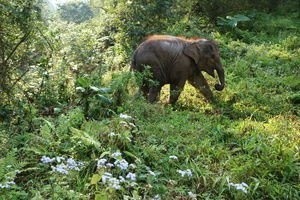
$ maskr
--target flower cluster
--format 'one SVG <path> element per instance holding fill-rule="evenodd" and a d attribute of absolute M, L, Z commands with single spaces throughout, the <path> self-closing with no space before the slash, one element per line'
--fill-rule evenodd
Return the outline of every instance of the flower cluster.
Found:
<path fill-rule="evenodd" d="M 120 184 L 125 181 L 123 177 L 120 177 L 120 179 L 113 177 L 114 176 L 110 173 L 106 172 L 102 175 L 102 182 L 103 184 L 107 184 L 108 186 L 109 187 L 117 190 L 121 189 L 121 185 Z"/>
<path fill-rule="evenodd" d="M 122 184 L 133 187 L 132 186 L 136 185 L 137 175 L 133 172 L 127 171 L 130 169 L 135 169 L 137 165 L 133 164 L 129 164 L 126 160 L 122 158 L 122 154 L 119 151 L 112 153 L 109 158 L 102 158 L 97 160 L 97 168 L 99 169 L 103 169 L 107 170 L 102 175 L 101 179 L 103 184 L 108 186 L 110 188 L 117 190 L 122 189 Z M 118 176 L 118 175 L 114 176 L 114 174 L 123 174 Z M 108 162 L 111 161 L 113 162 Z"/>
<path fill-rule="evenodd" d="M 126 114 L 121 113 L 119 116 L 121 119 L 130 120 L 134 119 L 130 116 Z"/>
<path fill-rule="evenodd" d="M 44 164 L 51 164 L 51 168 L 53 172 L 57 172 L 63 174 L 68 174 L 70 170 L 80 171 L 81 167 L 85 164 L 82 163 L 84 162 L 76 161 L 72 158 L 65 159 L 67 158 L 56 156 L 58 157 L 51 158 L 43 155 L 40 161 Z"/>
<path fill-rule="evenodd" d="M 177 171 L 181 176 L 182 177 L 189 176 L 187 177 L 192 177 L 192 171 L 189 169 L 185 170 L 177 170 Z"/>
<path fill-rule="evenodd" d="M 147 172 L 151 175 L 154 176 L 158 175 L 154 172 L 148 167 L 146 167 Z"/>
<path fill-rule="evenodd" d="M 1 189 L 5 188 L 8 189 L 12 187 L 14 184 L 15 186 L 15 182 L 13 181 L 9 181 L 4 183 L 2 183 L 4 184 L 0 183 L 0 187 Z"/>
<path fill-rule="evenodd" d="M 168 157 L 170 158 L 168 159 L 178 160 L 178 157 L 174 155 L 172 155 Z"/>
<path fill-rule="evenodd" d="M 240 190 L 245 193 L 249 192 L 247 190 L 249 186 L 245 183 L 243 182 L 239 184 L 231 183 L 229 183 L 229 186 L 232 186 L 238 190 Z"/>
<path fill-rule="evenodd" d="M 125 121 L 121 121 L 120 124 L 121 125 L 124 127 L 128 128 L 129 129 L 133 129 L 137 128 L 135 124 L 134 123 L 134 118 L 126 114 L 121 113 L 119 116 L 120 118 L 124 120 Z"/>

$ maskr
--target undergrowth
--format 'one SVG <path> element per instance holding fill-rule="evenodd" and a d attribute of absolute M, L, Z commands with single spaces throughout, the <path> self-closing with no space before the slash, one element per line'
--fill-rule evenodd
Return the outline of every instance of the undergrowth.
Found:
<path fill-rule="evenodd" d="M 135 82 L 127 68 L 119 73 L 110 72 L 100 78 L 95 74 L 87 75 L 90 70 L 100 63 L 103 70 L 118 64 L 119 60 L 115 61 L 112 47 L 104 47 L 105 37 L 98 41 L 94 38 L 85 38 L 84 32 L 71 49 L 63 48 L 70 61 L 60 60 L 62 62 L 68 62 L 77 74 L 76 81 L 66 83 L 67 91 L 74 89 L 73 94 L 76 98 L 64 104 L 53 103 L 51 108 L 45 105 L 49 112 L 41 111 L 39 107 L 27 104 L 24 119 L 16 118 L 8 123 L 4 118 L 0 124 L 0 199 L 190 199 L 300 199 L 300 157 L 299 153 L 300 139 L 299 101 L 300 81 L 299 20 L 293 16 L 258 14 L 249 30 L 243 27 L 232 30 L 226 34 L 216 29 L 210 36 L 218 41 L 226 74 L 226 89 L 222 92 L 214 92 L 217 99 L 217 103 L 209 104 L 188 83 L 175 107 L 166 104 L 168 97 L 168 86 L 164 87 L 159 104 L 149 104 L 138 94 Z M 95 42 L 106 50 L 106 55 L 99 55 L 99 60 L 89 60 L 89 68 L 83 69 L 74 60 L 78 61 L 76 52 L 81 55 L 79 60 L 84 60 L 95 52 L 90 51 Z M 82 39 L 87 43 L 87 56 L 81 51 Z M 183 25 L 178 22 L 176 32 L 182 32 Z M 214 80 L 207 77 L 210 84 L 214 84 Z M 100 68 L 96 73 L 103 74 Z M 186 34 L 193 34 L 192 30 Z M 65 63 L 56 63 L 60 66 Z"/>

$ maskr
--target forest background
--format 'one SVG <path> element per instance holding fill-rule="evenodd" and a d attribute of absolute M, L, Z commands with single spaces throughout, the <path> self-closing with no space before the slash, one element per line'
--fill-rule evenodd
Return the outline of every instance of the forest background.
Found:
<path fill-rule="evenodd" d="M 112 0 L 70 1 L 54 5 L 53 1 L 31 0 L 0 0 L 0 199 L 217 199 L 300 199 L 300 118 L 300 8 L 299 1 L 287 0 L 156 0 Z M 138 81 L 129 69 L 133 51 L 146 36 L 152 34 L 165 34 L 189 37 L 202 37 L 215 40 L 219 46 L 226 76 L 226 88 L 221 92 L 213 91 L 218 102 L 208 103 L 188 83 L 177 104 L 173 107 L 167 104 L 168 86 L 163 89 L 159 103 L 149 104 L 138 93 Z M 211 85 L 215 81 L 205 75 Z"/>

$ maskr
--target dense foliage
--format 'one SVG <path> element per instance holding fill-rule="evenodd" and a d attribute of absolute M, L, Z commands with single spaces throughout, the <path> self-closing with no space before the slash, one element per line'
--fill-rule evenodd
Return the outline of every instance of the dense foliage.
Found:
<path fill-rule="evenodd" d="M 93 17 L 93 12 L 92 10 L 88 4 L 83 2 L 72 2 L 70 3 L 62 4 L 59 9 L 59 11 L 61 19 L 69 22 L 80 23 L 90 19 Z"/>
<path fill-rule="evenodd" d="M 0 0 L 0 195 L 0 199 L 212 199 L 298 199 L 300 195 L 300 131 L 300 45 L 298 1 L 249 1 L 233 1 L 221 0 L 205 1 L 189 0 L 185 1 L 173 0 L 152 1 L 138 0 L 107 0 L 91 6 L 76 1 L 63 5 L 55 11 L 42 1 L 22 0 L 13 1 Z M 188 84 L 174 108 L 166 104 L 168 97 L 168 86 L 164 86 L 159 104 L 148 104 L 138 93 L 138 84 L 129 69 L 131 56 L 134 49 L 147 35 L 156 33 L 178 35 L 190 37 L 199 36 L 215 39 L 219 45 L 226 74 L 226 89 L 221 92 L 213 91 L 218 101 L 210 104 Z M 215 81 L 206 76 L 210 84 Z"/>

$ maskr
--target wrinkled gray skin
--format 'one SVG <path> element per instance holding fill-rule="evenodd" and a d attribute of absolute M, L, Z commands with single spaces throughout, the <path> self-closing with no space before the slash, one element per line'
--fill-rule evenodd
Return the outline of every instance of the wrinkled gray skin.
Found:
<path fill-rule="evenodd" d="M 140 89 L 145 97 L 151 103 L 157 100 L 162 86 L 166 84 L 170 84 L 170 97 L 169 102 L 173 105 L 177 100 L 187 80 L 192 85 L 203 94 L 206 99 L 210 101 L 213 99 L 213 95 L 201 71 L 203 71 L 214 77 L 214 71 L 216 70 L 220 83 L 215 84 L 215 89 L 219 91 L 223 90 L 225 83 L 224 71 L 220 59 L 219 51 L 214 41 L 203 39 L 191 39 L 191 40 L 173 36 L 155 35 L 150 37 L 138 46 L 134 53 L 132 60 L 132 70 L 140 72 L 143 72 L 147 65 L 152 73 L 152 79 L 158 84 L 150 84 L 145 78 L 143 81 Z"/>

